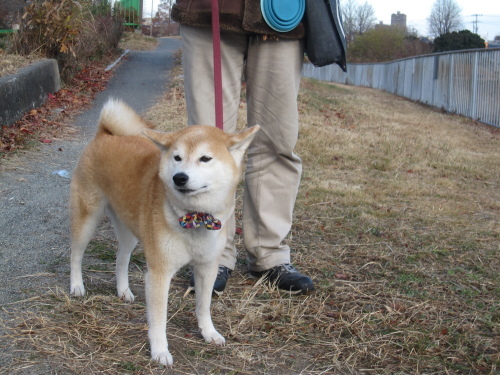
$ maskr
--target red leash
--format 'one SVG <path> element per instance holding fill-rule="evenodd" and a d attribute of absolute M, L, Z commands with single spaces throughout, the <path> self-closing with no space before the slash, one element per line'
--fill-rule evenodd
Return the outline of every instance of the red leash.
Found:
<path fill-rule="evenodd" d="M 212 25 L 213 47 L 214 84 L 215 104 L 215 111 L 216 127 L 223 129 L 223 96 L 222 83 L 221 60 L 220 37 L 220 30 L 219 13 L 218 0 L 212 0 Z"/>

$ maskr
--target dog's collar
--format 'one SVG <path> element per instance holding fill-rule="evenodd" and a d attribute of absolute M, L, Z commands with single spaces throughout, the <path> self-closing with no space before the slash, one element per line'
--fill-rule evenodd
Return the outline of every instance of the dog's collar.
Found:
<path fill-rule="evenodd" d="M 184 216 L 179 218 L 179 223 L 183 228 L 190 229 L 197 228 L 204 224 L 208 230 L 220 230 L 222 225 L 220 220 L 216 219 L 211 215 L 206 213 L 190 212 Z"/>

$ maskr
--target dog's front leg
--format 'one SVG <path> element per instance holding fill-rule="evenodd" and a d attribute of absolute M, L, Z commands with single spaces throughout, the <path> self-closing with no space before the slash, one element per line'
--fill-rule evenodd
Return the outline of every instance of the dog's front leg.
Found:
<path fill-rule="evenodd" d="M 152 359 L 166 366 L 171 366 L 173 363 L 173 359 L 168 349 L 168 344 L 166 334 L 166 329 L 168 294 L 170 283 L 173 273 L 165 271 L 164 267 L 160 267 L 156 265 L 151 268 L 148 263 L 149 268 L 145 278 L 146 286 L 146 296 L 148 323 L 149 324 L 148 333 L 150 343 L 151 355 Z"/>
<path fill-rule="evenodd" d="M 223 336 L 217 332 L 212 322 L 210 309 L 213 286 L 217 275 L 218 263 L 216 261 L 211 263 L 198 265 L 194 267 L 195 277 L 196 312 L 199 327 L 202 335 L 206 342 L 213 343 L 217 345 L 225 345 L 225 340 Z"/>

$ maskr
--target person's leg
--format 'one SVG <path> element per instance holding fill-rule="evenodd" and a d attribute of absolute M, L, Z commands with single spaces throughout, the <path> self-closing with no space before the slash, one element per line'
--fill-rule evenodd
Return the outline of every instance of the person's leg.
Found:
<path fill-rule="evenodd" d="M 188 114 L 188 125 L 202 124 L 207 125 L 215 125 L 215 101 L 214 92 L 213 49 L 211 29 L 204 27 L 196 27 L 181 25 L 180 32 L 182 37 L 183 55 L 184 82 L 186 102 Z M 221 32 L 222 82 L 223 86 L 224 120 L 224 131 L 235 132 L 240 98 L 241 82 L 248 37 L 244 34 Z"/>
<path fill-rule="evenodd" d="M 213 45 L 211 29 L 204 27 L 194 27 L 182 25 L 181 32 L 183 47 L 183 60 L 185 93 L 188 116 L 188 125 L 200 124 L 215 125 L 215 110 L 213 60 Z M 237 118 L 240 101 L 241 87 L 241 81 L 246 51 L 248 44 L 248 37 L 243 34 L 221 32 L 222 75 L 224 110 L 224 130 L 233 133 L 236 129 Z M 226 225 L 228 226 L 228 241 L 218 264 L 233 270 L 236 262 L 236 251 L 234 242 L 235 228 L 234 214 Z"/>
<path fill-rule="evenodd" d="M 249 255 L 249 271 L 264 271 L 281 264 L 290 263 L 290 249 L 283 241 L 291 229 L 293 209 L 301 178 L 301 159 L 293 152 L 297 141 L 299 125 L 298 116 L 297 99 L 301 76 L 303 57 L 303 44 L 301 40 L 282 40 L 251 43 L 246 64 L 248 125 L 260 124 L 261 128 L 248 151 L 248 159 L 245 182 L 243 217 L 243 230 L 245 246 Z"/>

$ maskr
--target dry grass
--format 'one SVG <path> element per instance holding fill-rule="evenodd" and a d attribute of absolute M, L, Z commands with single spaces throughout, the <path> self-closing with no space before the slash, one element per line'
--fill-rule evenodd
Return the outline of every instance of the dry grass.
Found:
<path fill-rule="evenodd" d="M 14 73 L 21 68 L 28 66 L 35 61 L 40 60 L 42 57 L 36 55 L 30 56 L 22 56 L 5 52 L 5 51 L 0 48 L 0 77 Z M 142 51 L 151 50 L 155 49 L 158 43 L 157 39 L 130 32 L 125 32 L 123 35 L 118 48 Z"/>
<path fill-rule="evenodd" d="M 31 56 L 27 57 L 18 55 L 10 54 L 7 53 L 0 48 L 0 77 L 15 73 L 18 70 L 24 67 L 28 66 L 35 61 L 39 60 L 41 58 L 37 56 Z"/>
<path fill-rule="evenodd" d="M 133 32 L 124 32 L 119 44 L 119 48 L 132 50 L 143 51 L 152 50 L 156 48 L 158 44 L 158 40 L 154 38 Z"/>
<path fill-rule="evenodd" d="M 227 337 L 227 346 L 221 348 L 205 344 L 196 330 L 193 295 L 184 296 L 188 275 L 184 269 L 174 281 L 170 296 L 168 332 L 175 368 L 165 370 L 149 362 L 143 288 L 144 259 L 139 251 L 131 264 L 132 289 L 138 297 L 136 304 L 128 305 L 114 297 L 113 256 L 115 245 L 106 223 L 86 256 L 85 275 L 89 293 L 85 299 L 70 299 L 64 291 L 54 290 L 35 296 L 22 307 L 5 307 L 13 313 L 9 328 L 11 344 L 25 352 L 7 370 L 14 374 L 23 373 L 49 361 L 52 373 L 101 374 L 348 374 L 495 374 L 499 367 L 499 296 L 500 150 L 500 132 L 457 116 L 453 116 L 377 91 L 304 80 L 300 95 L 302 127 L 297 151 L 304 159 L 304 174 L 295 214 L 295 224 L 288 240 L 293 248 L 293 263 L 314 278 L 317 290 L 307 296 L 289 297 L 266 285 L 252 282 L 247 278 L 244 251 L 239 237 L 240 260 L 223 297 L 212 300 L 215 326 Z M 186 123 L 180 68 L 174 70 L 171 91 L 145 116 L 165 129 L 178 129 Z"/>

